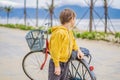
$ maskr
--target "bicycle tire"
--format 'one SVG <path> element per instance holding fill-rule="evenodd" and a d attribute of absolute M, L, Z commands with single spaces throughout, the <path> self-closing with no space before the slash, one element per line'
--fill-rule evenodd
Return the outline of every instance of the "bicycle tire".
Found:
<path fill-rule="evenodd" d="M 23 68 L 23 70 L 26 75 L 30 80 L 40 80 L 41 77 L 40 76 L 42 76 L 42 75 L 44 73 L 44 74 L 47 74 L 45 73 L 48 69 L 47 70 L 48 66 L 45 66 L 43 70 L 40 70 L 40 68 L 42 64 L 44 59 L 44 57 L 45 56 L 43 52 L 35 51 L 33 52 L 33 51 L 30 52 L 24 56 L 23 61 L 22 61 L 22 68 Z M 30 62 L 35 60 L 34 64 L 33 62 Z M 35 69 L 36 66 L 37 70 L 32 70 Z M 44 78 L 48 78 L 44 75 L 43 76 L 45 76 Z M 37 75 L 33 75 L 33 73 Z M 34 56 L 36 56 L 35 58 Z M 40 63 L 38 64 L 38 62 Z M 42 61 L 41 58 L 42 58 Z M 26 66 L 29 65 L 29 66 Z M 46 79 L 43 79 L 46 80 Z M 26 65 L 26 64 L 28 64 Z M 28 68 L 30 68 L 28 69 Z M 35 72 L 36 71 L 36 73 Z M 37 72 L 39 72 L 37 73 Z M 29 60 L 29 61 L 28 60 Z M 27 62 L 28 61 L 28 62 Z M 29 63 L 28 63 L 29 62 Z M 29 69 L 30 69 L 30 70 Z M 37 77 L 38 77 L 38 78 Z"/>

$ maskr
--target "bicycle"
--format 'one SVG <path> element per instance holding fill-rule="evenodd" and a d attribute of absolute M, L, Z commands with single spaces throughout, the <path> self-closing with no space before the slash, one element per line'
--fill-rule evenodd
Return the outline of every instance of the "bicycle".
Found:
<path fill-rule="evenodd" d="M 22 66 L 23 70 L 27 77 L 31 80 L 47 80 L 48 76 L 47 78 L 48 72 L 47 74 L 48 70 L 48 66 L 44 66 L 46 62 L 47 65 L 48 64 L 47 59 L 47 58 L 50 59 L 50 55 L 47 54 L 49 54 L 48 45 L 48 30 L 41 30 L 37 29 L 39 30 L 31 30 L 31 31 L 27 33 L 26 38 L 28 45 L 31 51 L 25 55 L 22 62 Z M 71 80 L 96 80 L 96 77 L 93 71 L 93 66 L 90 66 L 91 58 L 92 60 L 91 54 L 90 54 L 88 49 L 84 48 L 80 47 L 82 48 L 80 48 L 82 52 L 83 52 L 86 57 L 86 59 L 79 60 L 79 59 L 70 60 L 68 75 L 68 79 Z"/>

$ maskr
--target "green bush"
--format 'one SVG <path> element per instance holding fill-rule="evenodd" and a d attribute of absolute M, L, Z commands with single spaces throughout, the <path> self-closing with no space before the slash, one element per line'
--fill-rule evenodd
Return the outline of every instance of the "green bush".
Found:
<path fill-rule="evenodd" d="M 16 25 L 17 27 L 18 28 L 22 30 L 26 30 L 28 28 L 24 25 Z"/>
<path fill-rule="evenodd" d="M 115 33 L 115 38 L 120 38 L 120 32 L 116 32 L 118 33 Z"/>
<path fill-rule="evenodd" d="M 108 40 L 109 36 L 111 37 L 111 34 L 107 33 L 107 34 L 103 32 L 85 32 L 79 33 L 81 32 L 75 31 L 73 29 L 73 35 L 77 38 L 87 39 L 94 40 L 104 40 L 108 41 L 109 39 Z M 0 24 L 1 28 L 3 26 L 4 27 L 15 28 L 23 30 L 32 30 L 36 29 L 35 27 L 31 26 L 26 26 L 22 24 Z M 116 32 L 118 33 L 115 33 L 115 35 L 112 35 L 116 40 L 118 42 L 120 42 L 120 32 Z M 38 29 L 43 30 L 44 30 L 45 27 L 44 26 L 40 26 L 39 28 L 38 26 Z M 48 31 L 49 34 L 51 34 L 51 28 L 49 28 Z"/>
<path fill-rule="evenodd" d="M 48 30 L 48 34 L 51 34 L 52 32 L 50 27 Z"/>
<path fill-rule="evenodd" d="M 16 24 L 16 26 L 18 29 L 25 30 L 33 30 L 36 29 L 32 26 L 26 26 L 22 24 Z"/>
<path fill-rule="evenodd" d="M 81 36 L 81 34 L 80 33 L 76 33 L 76 38 L 80 38 Z"/>
<path fill-rule="evenodd" d="M 87 35 L 87 39 L 94 40 L 96 37 L 96 33 L 95 32 L 91 32 L 90 34 L 90 31 Z"/>
<path fill-rule="evenodd" d="M 0 24 L 0 26 L 11 28 L 15 28 L 23 30 L 31 30 L 36 29 L 32 26 L 26 26 L 22 24 Z"/>
<path fill-rule="evenodd" d="M 11 28 L 15 28 L 17 27 L 13 24 L 5 24 L 4 26 Z"/>
<path fill-rule="evenodd" d="M 115 41 L 115 42 L 120 43 L 120 32 L 115 33 L 115 36 L 114 36 L 116 40 Z"/>
<path fill-rule="evenodd" d="M 107 36 L 109 35 L 103 32 L 81 32 L 83 33 L 76 32 L 74 31 L 73 33 L 76 38 L 88 39 L 93 40 L 105 40 L 106 36 Z"/>
<path fill-rule="evenodd" d="M 105 37 L 108 35 L 106 33 L 102 32 L 97 32 L 96 35 L 96 39 L 99 40 L 105 40 Z"/>
<path fill-rule="evenodd" d="M 87 40 L 87 35 L 88 37 L 89 32 L 84 32 L 82 33 L 81 34 L 81 38 L 84 39 L 86 38 Z"/>
<path fill-rule="evenodd" d="M 0 24 L 1 27 L 5 25 L 4 24 Z"/>
<path fill-rule="evenodd" d="M 39 29 L 40 30 L 44 30 L 45 27 L 43 26 L 39 26 L 38 30 Z"/>
<path fill-rule="evenodd" d="M 74 37 L 78 37 L 76 36 L 78 32 L 73 30 L 72 32 L 73 32 Z"/>

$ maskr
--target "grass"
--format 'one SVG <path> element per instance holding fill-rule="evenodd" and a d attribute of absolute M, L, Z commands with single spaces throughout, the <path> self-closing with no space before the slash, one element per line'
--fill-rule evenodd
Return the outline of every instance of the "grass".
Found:
<path fill-rule="evenodd" d="M 115 33 L 115 41 L 116 43 L 120 43 L 120 32 L 116 32 L 118 33 Z"/>
<path fill-rule="evenodd" d="M 120 33 L 110 34 L 111 33 L 97 32 L 87 32 L 87 31 L 79 33 L 81 32 L 79 32 L 73 31 L 74 36 L 77 38 L 85 39 L 94 40 L 101 40 L 109 42 L 115 42 L 120 43 Z M 111 38 L 112 38 L 112 39 L 111 40 Z"/>
<path fill-rule="evenodd" d="M 118 33 L 115 33 L 115 38 L 120 38 L 120 32 L 116 32 Z"/>
<path fill-rule="evenodd" d="M 22 24 L 0 24 L 0 26 L 5 27 L 18 29 L 25 30 L 33 30 L 36 29 L 32 26 L 26 26 Z"/>

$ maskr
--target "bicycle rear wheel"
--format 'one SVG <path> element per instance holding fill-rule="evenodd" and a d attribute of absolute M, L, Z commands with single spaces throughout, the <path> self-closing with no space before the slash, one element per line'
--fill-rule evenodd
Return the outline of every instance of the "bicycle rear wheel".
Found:
<path fill-rule="evenodd" d="M 24 73 L 26 74 L 29 79 L 34 80 L 41 80 L 42 79 L 43 80 L 47 80 L 48 76 L 48 65 L 45 65 L 42 71 L 40 68 L 44 60 L 45 54 L 42 53 L 44 52 L 30 52 L 26 55 L 25 56 L 22 62 L 22 65 Z M 48 64 L 48 62 L 45 63 Z"/>
<path fill-rule="evenodd" d="M 69 69 L 68 76 L 69 80 L 96 80 L 96 79 L 95 75 L 93 71 L 90 71 L 88 63 L 83 59 L 81 60 L 75 60 L 71 61 L 69 65 Z"/>

